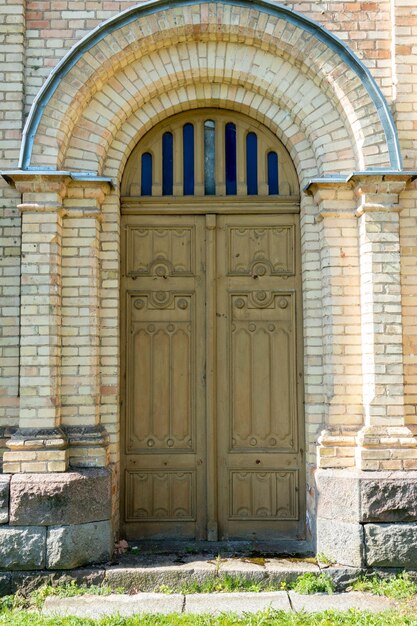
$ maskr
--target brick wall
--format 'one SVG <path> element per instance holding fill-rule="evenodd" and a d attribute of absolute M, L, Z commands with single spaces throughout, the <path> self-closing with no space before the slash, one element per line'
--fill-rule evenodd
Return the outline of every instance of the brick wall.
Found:
<path fill-rule="evenodd" d="M 17 163 L 24 112 L 28 111 L 33 100 L 52 68 L 72 46 L 101 22 L 136 3 L 129 0 L 117 2 L 38 0 L 2 0 L 0 11 L 0 168 L 14 167 Z M 414 0 L 395 0 L 395 11 L 391 10 L 391 2 L 344 2 L 335 0 L 331 2 L 286 2 L 287 5 L 319 22 L 349 45 L 365 63 L 376 79 L 395 115 L 406 168 L 417 168 L 417 73 L 414 68 L 416 61 L 417 10 Z M 0 375 L 2 380 L 0 394 L 0 425 L 16 424 L 18 408 L 17 387 L 19 327 L 20 218 L 16 207 L 20 196 L 0 180 L 2 253 L 0 283 L 0 295 L 4 322 L 2 326 Z M 417 342 L 417 329 L 415 322 L 416 275 L 414 238 L 417 234 L 417 211 L 414 193 L 411 189 L 401 197 L 405 208 L 400 221 L 402 249 L 402 285 L 404 297 L 404 354 L 406 369 L 406 407 L 410 422 L 416 423 L 414 401 L 417 396 L 417 363 L 414 355 Z M 106 361 L 106 352 L 114 350 L 114 319 L 109 300 L 104 299 L 102 313 L 101 365 L 102 369 L 101 392 L 106 425 L 110 429 L 117 430 L 114 418 L 117 376 Z M 101 261 L 105 280 L 112 281 L 117 270 L 117 260 L 111 250 L 119 226 L 109 221 L 103 224 L 101 235 Z M 314 395 L 317 391 L 312 384 L 309 388 Z M 313 428 L 310 437 L 316 436 Z M 394 43 L 396 54 L 393 58 Z"/>
<path fill-rule="evenodd" d="M 0 178 L 0 314 L 1 318 L 0 331 L 0 427 L 16 423 L 18 411 L 19 319 L 20 233 L 20 216 L 17 207 L 19 196 L 14 190 L 8 187 L 4 180 Z M 3 0 L 0 4 L 0 170 L 17 165 L 23 119 L 25 44 L 25 0 Z"/>

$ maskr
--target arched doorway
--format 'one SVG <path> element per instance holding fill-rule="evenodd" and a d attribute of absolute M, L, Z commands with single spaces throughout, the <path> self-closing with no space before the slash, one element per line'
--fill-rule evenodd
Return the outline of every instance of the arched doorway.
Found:
<path fill-rule="evenodd" d="M 127 538 L 249 539 L 272 540 L 303 537 L 305 514 L 303 452 L 301 291 L 300 287 L 298 183 L 294 168 L 284 147 L 269 129 L 241 114 L 219 109 L 199 109 L 168 118 L 148 132 L 135 148 L 128 160 L 122 182 L 122 400 L 122 526 Z"/>
<path fill-rule="evenodd" d="M 21 389 L 19 431 L 10 443 L 8 471 L 33 471 L 32 461 L 20 466 L 22 450 L 31 460 L 34 448 L 42 455 L 52 426 L 70 433 L 67 443 L 60 438 L 47 471 L 62 471 L 81 463 L 89 467 L 111 464 L 113 481 L 113 528 L 118 529 L 120 451 L 123 477 L 126 469 L 126 432 L 120 440 L 120 424 L 126 425 L 124 404 L 120 423 L 120 397 L 127 403 L 119 368 L 126 372 L 127 299 L 126 274 L 120 273 L 121 240 L 125 273 L 127 224 L 142 220 L 179 218 L 202 237 L 196 239 L 202 264 L 194 277 L 196 294 L 204 279 L 204 310 L 197 318 L 204 362 L 203 383 L 192 391 L 206 412 L 198 433 L 202 442 L 192 466 L 174 467 L 172 473 L 190 471 L 193 499 L 189 519 L 173 517 L 170 533 L 207 537 L 242 536 L 255 526 L 250 515 L 236 528 L 230 506 L 231 461 L 239 458 L 231 437 L 231 413 L 224 412 L 230 384 L 230 315 L 246 311 L 244 276 L 228 275 L 226 242 L 232 229 L 273 230 L 288 215 L 287 227 L 298 236 L 298 207 L 300 202 L 300 230 L 303 288 L 307 516 L 298 508 L 300 537 L 306 520 L 306 540 L 312 542 L 317 528 L 320 551 L 345 555 L 345 517 L 335 526 L 333 502 L 346 489 L 338 468 L 377 468 L 393 441 L 377 430 L 380 413 L 395 433 L 395 451 L 414 462 L 415 448 L 410 429 L 394 430 L 405 420 L 385 402 L 388 396 L 401 405 L 402 385 L 386 386 L 375 412 L 362 390 L 378 388 L 389 355 L 398 353 L 396 334 L 389 352 L 378 351 L 379 337 L 385 342 L 385 297 L 372 277 L 385 242 L 385 219 L 392 214 L 393 240 L 398 243 L 398 218 L 395 180 L 403 183 L 399 142 L 389 106 L 369 70 L 344 43 L 310 18 L 276 3 L 226 0 L 214 4 L 177 0 L 173 6 L 162 2 L 139 4 L 102 23 L 69 51 L 46 80 L 33 104 L 23 133 L 19 169 L 2 173 L 22 193 L 22 239 L 33 246 L 37 227 L 53 253 L 48 262 L 44 253 L 22 265 L 22 288 L 27 283 L 26 302 L 32 306 L 31 281 L 42 274 L 54 288 L 44 295 L 47 308 L 55 317 L 46 326 L 52 351 L 47 353 L 40 389 L 49 409 L 33 415 L 33 392 L 40 384 L 29 353 L 20 350 Z M 247 136 L 265 126 L 283 142 L 297 170 L 301 195 L 286 197 L 280 183 L 285 181 L 278 169 L 279 194 L 269 194 L 276 183 L 266 177 L 265 159 L 249 170 L 250 179 L 258 184 L 257 194 L 248 193 L 247 168 L 236 167 L 235 194 L 227 192 L 226 171 L 215 179 L 215 194 L 207 193 L 201 175 L 202 152 L 195 152 L 194 195 L 185 195 L 182 168 L 190 159 L 174 158 L 182 126 L 193 122 L 198 107 L 210 107 L 207 123 L 227 109 L 228 124 L 236 123 L 236 151 L 240 156 L 247 142 L 238 142 L 237 115 L 250 115 Z M 168 156 L 165 195 L 161 152 L 156 159 L 152 142 L 138 156 L 128 188 L 122 190 L 122 238 L 119 187 L 128 158 L 150 130 L 186 110 L 193 116 L 165 140 Z M 349 564 L 363 564 L 363 521 L 355 517 L 349 545 L 359 546 Z M 325 515 L 317 511 L 317 465 L 321 476 L 334 479 L 326 487 L 330 506 Z M 274 537 L 299 536 L 295 519 L 272 520 Z M 36 317 L 28 314 L 24 319 L 25 340 L 40 343 Z M 151 195 L 142 196 L 141 161 L 144 153 L 145 169 L 152 163 Z M 264 293 L 278 289 L 268 273 L 246 277 L 250 286 L 270 279 L 272 285 L 255 288 Z M 182 458 L 165 437 L 162 463 Z M 400 281 L 398 260 L 386 268 L 386 284 Z M 156 446 L 145 444 L 135 462 L 157 458 Z M 226 158 L 222 132 L 215 141 L 215 164 Z M 364 355 L 377 366 L 367 379 L 361 369 Z M 244 307 L 225 308 L 234 288 Z M 146 524 L 141 516 L 130 536 L 145 536 Z M 138 273 L 129 289 L 140 291 L 147 277 Z M 257 467 L 273 457 L 247 453 Z M 290 290 L 301 263 L 294 275 L 276 277 Z M 76 346 L 74 338 L 74 318 L 84 321 Z M 119 304 L 121 280 L 124 284 L 123 321 Z M 256 475 L 266 477 L 283 468 L 270 467 Z M 298 507 L 304 506 L 301 471 Z M 284 469 L 299 471 L 290 459 Z M 155 277 L 162 285 L 175 277 Z M 270 151 L 281 157 L 278 141 Z M 153 526 L 153 536 L 167 536 Z M 241 472 L 252 471 L 242 460 Z M 403 461 L 395 457 L 394 465 L 401 468 Z M 120 326 L 125 336 L 120 350 Z M 187 462 L 192 458 L 187 447 L 184 452 Z M 200 381 L 202 368 L 192 374 Z M 205 136 L 200 124 L 200 147 Z M 124 497 L 120 517 L 125 518 Z M 371 337 L 364 348 L 361 338 Z M 296 304 L 297 324 L 301 307 Z"/>

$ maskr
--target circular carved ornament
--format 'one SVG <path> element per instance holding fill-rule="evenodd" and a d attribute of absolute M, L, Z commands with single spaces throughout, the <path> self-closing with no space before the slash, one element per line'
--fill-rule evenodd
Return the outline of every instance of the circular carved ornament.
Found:
<path fill-rule="evenodd" d="M 188 303 L 186 299 L 182 298 L 179 300 L 178 301 L 178 307 L 183 310 L 187 309 L 188 307 Z"/>

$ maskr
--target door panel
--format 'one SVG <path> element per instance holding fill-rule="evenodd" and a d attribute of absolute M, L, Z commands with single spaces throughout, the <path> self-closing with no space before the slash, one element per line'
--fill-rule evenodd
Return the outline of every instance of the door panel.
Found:
<path fill-rule="evenodd" d="M 221 538 L 272 539 L 297 536 L 301 531 L 300 517 L 301 455 L 299 451 L 299 408 L 297 400 L 297 378 L 302 364 L 297 332 L 300 288 L 297 273 L 296 216 L 248 216 L 223 216 L 218 218 L 218 417 L 219 439 L 219 484 L 223 486 L 219 498 L 219 529 Z"/>
<path fill-rule="evenodd" d="M 202 537 L 205 521 L 205 476 L 204 333 L 204 217 L 130 217 L 124 221 L 125 249 L 125 267 L 124 278 L 126 327 L 124 341 L 126 353 L 126 395 L 124 441 L 124 492 L 126 532 L 128 537 Z"/>
<path fill-rule="evenodd" d="M 122 305 L 124 328 L 122 333 L 124 398 L 122 477 L 123 530 L 127 538 L 249 539 L 266 540 L 301 537 L 304 529 L 304 476 L 301 446 L 303 441 L 300 380 L 302 360 L 300 334 L 301 293 L 298 266 L 298 215 L 213 215 L 202 216 L 124 216 L 123 221 L 124 250 Z"/>

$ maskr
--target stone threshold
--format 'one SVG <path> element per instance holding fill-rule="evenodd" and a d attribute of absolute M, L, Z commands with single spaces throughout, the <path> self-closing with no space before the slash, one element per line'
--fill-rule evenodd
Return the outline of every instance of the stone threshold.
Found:
<path fill-rule="evenodd" d="M 166 552 L 166 548 L 157 543 L 153 552 L 148 544 L 146 551 L 143 546 L 133 545 L 130 550 L 117 556 L 110 563 L 65 570 L 9 571 L 0 571 L 0 596 L 19 592 L 25 595 L 46 584 L 61 585 L 75 580 L 78 585 L 107 585 L 112 589 L 122 589 L 130 594 L 155 592 L 162 584 L 175 591 L 187 583 L 203 582 L 224 575 L 243 578 L 250 581 L 268 583 L 294 582 L 299 576 L 307 572 L 316 574 L 325 573 L 333 580 L 337 592 L 345 592 L 357 577 L 366 572 L 377 572 L 383 575 L 392 575 L 403 570 L 400 568 L 380 568 L 368 569 L 334 564 L 329 566 L 318 563 L 315 558 L 263 553 L 255 550 L 246 550 L 236 551 L 232 543 L 222 544 L 223 551 L 218 551 L 219 544 L 196 553 L 194 543 L 177 552 Z"/>
<path fill-rule="evenodd" d="M 181 552 L 165 554 L 142 553 L 138 555 L 131 551 L 117 557 L 113 562 L 106 564 L 67 570 L 9 571 L 0 572 L 0 596 L 19 592 L 26 594 L 47 583 L 58 585 L 74 580 L 80 585 L 96 585 L 105 584 L 116 590 L 121 588 L 128 593 L 153 592 L 162 585 L 177 590 L 185 583 L 203 582 L 224 575 L 242 578 L 256 582 L 269 583 L 293 582 L 304 573 L 309 572 L 319 574 L 325 571 L 333 580 L 337 591 L 343 591 L 365 570 L 358 568 L 339 566 L 324 567 L 317 564 L 313 558 L 308 558 L 277 556 L 264 556 L 251 552 L 244 554 L 224 555 L 215 551 L 192 554 Z M 388 570 L 392 573 L 398 570 Z"/>
<path fill-rule="evenodd" d="M 47 597 L 41 613 L 50 616 L 73 616 L 89 618 L 97 618 L 117 614 L 124 617 L 143 613 L 162 614 L 178 613 L 218 615 L 225 612 L 241 614 L 254 613 L 268 609 L 299 613 L 300 611 L 311 613 L 333 610 L 344 611 L 355 609 L 377 613 L 396 608 L 397 603 L 392 600 L 371 595 L 367 593 L 355 592 L 331 594 L 302 595 L 294 592 L 278 591 L 279 592 L 241 593 L 193 594 L 188 595 L 178 594 L 144 593 L 132 595 L 80 596 L 69 598 Z"/>

